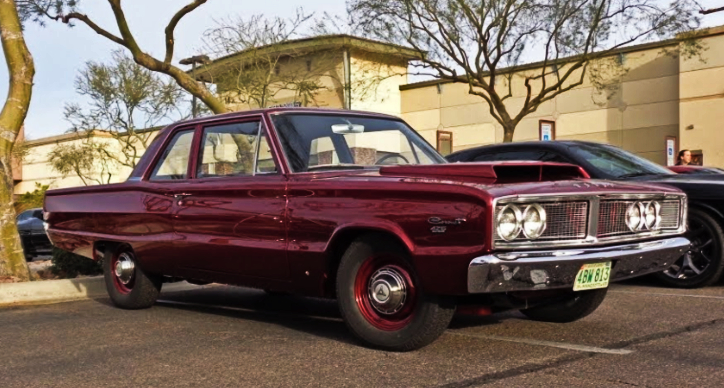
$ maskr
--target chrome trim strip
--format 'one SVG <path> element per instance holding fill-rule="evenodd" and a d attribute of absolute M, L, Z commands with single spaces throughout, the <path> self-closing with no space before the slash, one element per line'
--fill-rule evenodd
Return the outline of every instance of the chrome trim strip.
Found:
<path fill-rule="evenodd" d="M 541 251 L 497 253 L 475 258 L 470 262 L 468 270 L 468 293 L 487 293 L 545 289 L 572 288 L 576 275 L 582 264 L 606 261 L 614 261 L 610 281 L 616 281 L 661 271 L 667 268 L 689 248 L 690 241 L 682 236 L 667 239 L 598 248 L 545 250 Z"/>

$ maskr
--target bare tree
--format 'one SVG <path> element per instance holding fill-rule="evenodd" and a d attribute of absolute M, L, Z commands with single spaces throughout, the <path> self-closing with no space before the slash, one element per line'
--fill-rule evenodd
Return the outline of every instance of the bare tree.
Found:
<path fill-rule="evenodd" d="M 24 1 L 4 0 L 0 2 L 0 38 L 9 74 L 9 85 L 7 98 L 0 114 L 0 276 L 9 276 L 22 281 L 29 281 L 29 275 L 15 221 L 13 198 L 12 153 L 20 130 L 26 117 L 31 98 L 34 73 L 34 62 L 24 40 L 22 22 L 39 19 L 40 15 L 50 8 L 60 12 L 75 4 L 58 0 L 39 0 L 30 5 Z"/>
<path fill-rule="evenodd" d="M 111 64 L 88 62 L 80 72 L 75 81 L 75 87 L 78 94 L 89 99 L 86 109 L 77 103 L 65 105 L 65 117 L 72 125 L 71 132 L 92 137 L 94 130 L 100 129 L 106 131 L 111 135 L 118 147 L 90 147 L 86 149 L 98 151 L 95 156 L 114 161 L 117 165 L 134 168 L 147 147 L 154 132 L 149 130 L 165 123 L 188 117 L 186 110 L 185 92 L 172 80 L 163 80 L 160 75 L 137 64 L 121 50 L 113 51 Z M 59 149 L 71 150 L 58 145 Z"/>
<path fill-rule="evenodd" d="M 676 1 L 664 6 L 657 0 L 451 0 L 348 0 L 348 9 L 359 30 L 370 36 L 389 42 L 412 47 L 423 59 L 415 65 L 419 73 L 431 75 L 443 80 L 468 84 L 469 93 L 480 97 L 488 103 L 491 116 L 504 128 L 504 142 L 512 141 L 516 126 L 526 116 L 536 111 L 540 105 L 582 84 L 592 66 L 602 60 L 608 62 L 598 68 L 614 67 L 615 63 L 607 60 L 615 50 L 635 43 L 686 33 L 690 43 L 694 37 L 693 31 L 699 26 L 698 4 L 691 0 Z M 542 56 L 540 64 L 534 69 L 519 69 L 522 54 L 528 50 L 539 50 Z M 525 96 L 514 104 L 507 103 L 517 85 L 525 89 Z M 682 46 L 688 55 L 694 55 L 702 47 L 696 43 Z"/>
<path fill-rule="evenodd" d="M 173 78 L 180 87 L 199 99 L 215 113 L 223 113 L 228 112 L 227 106 L 207 88 L 203 84 L 199 83 L 189 74 L 172 63 L 175 47 L 175 29 L 183 18 L 207 2 L 207 0 L 193 0 L 188 4 L 177 11 L 171 18 L 164 30 L 165 40 L 165 51 L 162 58 L 154 56 L 143 50 L 133 33 L 127 21 L 125 13 L 120 0 L 107 0 L 113 14 L 118 34 L 112 32 L 98 24 L 89 16 L 80 12 L 66 12 L 62 9 L 44 9 L 44 16 L 68 24 L 79 22 L 90 28 L 99 35 L 128 51 L 136 63 L 149 70 L 165 74 Z M 37 4 L 47 0 L 25 0 L 31 4 Z"/>
<path fill-rule="evenodd" d="M 83 142 L 66 144 L 57 144 L 48 155 L 48 159 L 53 169 L 57 171 L 65 178 L 70 175 L 74 175 L 80 178 L 84 185 L 97 184 L 105 184 L 110 183 L 116 166 L 115 160 L 107 156 L 113 153 L 109 150 L 108 143 L 98 142 L 91 138 L 80 139 Z"/>

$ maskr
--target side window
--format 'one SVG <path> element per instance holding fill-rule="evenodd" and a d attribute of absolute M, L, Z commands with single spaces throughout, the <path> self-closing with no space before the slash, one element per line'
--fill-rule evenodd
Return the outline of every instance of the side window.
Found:
<path fill-rule="evenodd" d="M 23 221 L 28 219 L 31 217 L 32 211 L 27 211 L 23 212 L 17 216 L 17 221 Z"/>
<path fill-rule="evenodd" d="M 197 171 L 197 178 L 233 176 L 249 176 L 258 173 L 273 173 L 277 171 L 274 163 L 270 148 L 264 135 L 260 136 L 260 125 L 259 121 L 249 122 L 237 123 L 206 127 L 203 134 L 200 161 Z"/>
<path fill-rule="evenodd" d="M 156 166 L 150 179 L 153 180 L 171 180 L 186 179 L 187 175 L 190 152 L 193 140 L 194 130 L 188 130 L 177 133 L 163 152 L 159 161 Z"/>

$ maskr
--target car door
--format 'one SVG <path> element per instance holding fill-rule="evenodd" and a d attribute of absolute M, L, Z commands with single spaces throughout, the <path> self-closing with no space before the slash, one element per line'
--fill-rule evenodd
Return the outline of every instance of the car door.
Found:
<path fill-rule="evenodd" d="M 43 224 L 43 213 L 42 209 L 38 209 L 33 211 L 32 216 L 28 222 L 30 223 L 31 236 L 30 239 L 35 251 L 49 252 L 52 248 L 48 237 L 45 231 Z"/>
<path fill-rule="evenodd" d="M 288 268 L 286 252 L 286 222 L 285 218 L 286 200 L 286 179 L 279 171 L 268 144 L 268 138 L 260 116 L 206 125 L 201 128 L 196 153 L 193 179 L 180 190 L 174 192 L 175 200 L 174 229 L 180 237 L 180 263 L 183 271 L 205 271 L 210 278 L 217 278 L 221 275 L 238 275 L 248 277 L 281 280 L 288 279 Z"/>

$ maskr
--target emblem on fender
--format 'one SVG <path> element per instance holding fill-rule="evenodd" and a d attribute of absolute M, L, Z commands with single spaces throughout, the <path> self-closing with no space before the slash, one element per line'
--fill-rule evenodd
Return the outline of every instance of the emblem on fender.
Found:
<path fill-rule="evenodd" d="M 458 218 L 451 220 L 446 220 L 439 217 L 428 217 L 428 223 L 435 226 L 430 227 L 431 232 L 436 234 L 445 233 L 447 230 L 447 226 L 454 225 L 460 225 L 466 221 L 464 218 Z"/>

